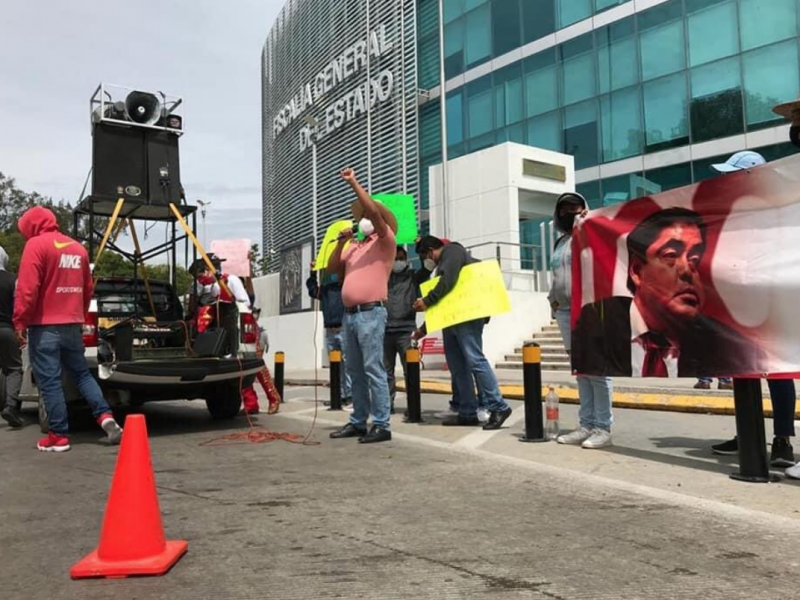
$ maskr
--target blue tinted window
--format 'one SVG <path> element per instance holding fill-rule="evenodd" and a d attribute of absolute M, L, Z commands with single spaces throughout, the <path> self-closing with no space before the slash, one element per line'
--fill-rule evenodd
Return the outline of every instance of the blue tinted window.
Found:
<path fill-rule="evenodd" d="M 605 10 L 609 9 L 615 6 L 622 4 L 628 0 L 594 0 L 595 4 L 595 12 L 601 12 Z"/>
<path fill-rule="evenodd" d="M 563 152 L 563 133 L 561 121 L 561 117 L 559 111 L 555 111 L 548 114 L 537 117 L 529 120 L 527 136 L 528 144 L 532 146 L 559 152 Z"/>
<path fill-rule="evenodd" d="M 465 11 L 468 11 L 474 8 L 476 8 L 489 2 L 489 0 L 463 0 L 465 7 Z"/>
<path fill-rule="evenodd" d="M 687 93 L 685 72 L 677 74 L 644 84 L 643 94 L 644 102 L 645 137 L 645 149 L 650 152 L 688 143 Z"/>
<path fill-rule="evenodd" d="M 743 55 L 743 70 L 746 106 L 746 119 L 748 126 L 761 126 L 780 120 L 772 111 L 772 107 L 779 103 L 797 98 L 797 91 L 800 87 L 800 69 L 798 65 L 798 48 L 796 39 L 751 51 Z"/>
<path fill-rule="evenodd" d="M 737 8 L 735 0 L 729 0 L 689 13 L 687 21 L 689 44 L 689 65 L 694 66 L 704 64 L 719 59 L 731 56 L 739 52 L 739 36 L 738 31 Z"/>
<path fill-rule="evenodd" d="M 524 42 L 529 42 L 541 38 L 554 32 L 555 30 L 555 5 L 554 0 L 522 0 L 522 12 L 523 38 Z"/>
<path fill-rule="evenodd" d="M 583 183 L 576 185 L 576 191 L 582 195 L 586 199 L 590 209 L 595 209 L 601 207 L 600 196 L 600 191 L 599 180 Z"/>
<path fill-rule="evenodd" d="M 511 50 L 518 48 L 521 44 L 521 34 L 520 11 L 519 0 L 493 0 L 491 9 L 492 25 L 493 55 L 499 56 Z"/>
<path fill-rule="evenodd" d="M 565 43 L 560 46 L 562 65 L 562 89 L 565 104 L 571 104 L 591 97 L 596 95 L 596 76 L 595 57 L 593 51 L 593 39 L 590 33 Z"/>
<path fill-rule="evenodd" d="M 639 78 L 638 44 L 635 35 L 634 20 L 632 17 L 595 31 L 596 36 L 599 86 L 600 94 L 630 86 L 638 82 Z"/>
<path fill-rule="evenodd" d="M 466 15 L 465 42 L 465 59 L 467 68 L 474 66 L 490 58 L 491 54 L 491 29 L 490 8 L 490 4 L 486 4 Z"/>
<path fill-rule="evenodd" d="M 601 112 L 603 162 L 609 162 L 640 154 L 642 149 L 641 99 L 639 87 L 631 87 L 600 98 Z"/>
<path fill-rule="evenodd" d="M 597 118 L 597 101 L 594 99 L 580 104 L 567 107 L 564 112 L 564 137 L 565 153 L 575 156 L 575 169 L 581 169 L 597 165 L 599 152 L 599 138 Z"/>
<path fill-rule="evenodd" d="M 643 179 L 643 173 L 639 173 L 627 174 L 609 178 L 603 179 L 601 183 L 602 195 L 601 206 L 606 207 L 622 203 L 640 197 L 657 193 L 660 191 L 660 187 Z"/>
<path fill-rule="evenodd" d="M 748 50 L 797 36 L 797 0 L 741 0 L 741 42 L 743 50 Z"/>
<path fill-rule="evenodd" d="M 692 93 L 690 113 L 692 126 L 692 141 L 696 143 L 740 133 L 744 131 L 743 106 L 739 57 L 735 57 L 693 69 L 690 77 Z"/>
<path fill-rule="evenodd" d="M 554 110 L 559 106 L 559 91 L 558 75 L 554 50 L 549 50 L 533 56 L 525 61 L 525 91 L 526 115 L 530 117 Z"/>
<path fill-rule="evenodd" d="M 444 23 L 449 23 L 462 15 L 464 8 L 464 0 L 443 0 Z"/>
<path fill-rule="evenodd" d="M 463 96 L 461 91 L 448 95 L 446 104 L 447 118 L 447 135 L 448 145 L 460 143 L 464 139 L 463 130 Z"/>
<path fill-rule="evenodd" d="M 593 11 L 592 0 L 557 0 L 558 12 L 558 22 L 559 28 L 562 28 L 589 17 L 592 16 Z"/>
<path fill-rule="evenodd" d="M 517 63 L 495 72 L 493 77 L 495 90 L 496 127 L 500 127 L 521 121 L 524 117 L 523 104 L 522 75 L 521 63 Z"/>
<path fill-rule="evenodd" d="M 468 138 L 474 138 L 486 134 L 492 131 L 494 127 L 493 122 L 492 82 L 491 76 L 486 76 L 468 84 L 467 89 L 468 131 Z"/>
<path fill-rule="evenodd" d="M 457 20 L 445 26 L 444 36 L 445 44 L 445 76 L 449 79 L 463 72 L 464 68 L 463 35 L 463 20 Z"/>
<path fill-rule="evenodd" d="M 684 46 L 684 26 L 681 13 L 681 3 L 674 0 L 642 13 L 638 16 L 640 35 L 642 74 L 644 80 L 652 79 L 684 69 L 686 64 Z"/>
<path fill-rule="evenodd" d="M 691 163 L 682 163 L 648 171 L 645 174 L 645 179 L 649 182 L 661 188 L 661 191 L 666 191 L 687 185 L 692 184 Z"/>

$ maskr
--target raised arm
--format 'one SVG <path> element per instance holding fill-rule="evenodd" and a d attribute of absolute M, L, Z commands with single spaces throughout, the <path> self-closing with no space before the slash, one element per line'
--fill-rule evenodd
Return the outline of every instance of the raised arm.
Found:
<path fill-rule="evenodd" d="M 387 233 L 388 227 L 379 210 L 377 204 L 363 188 L 356 178 L 355 172 L 350 168 L 346 168 L 341 173 L 342 178 L 351 186 L 364 210 L 365 215 L 372 223 L 378 236 L 382 239 Z"/>

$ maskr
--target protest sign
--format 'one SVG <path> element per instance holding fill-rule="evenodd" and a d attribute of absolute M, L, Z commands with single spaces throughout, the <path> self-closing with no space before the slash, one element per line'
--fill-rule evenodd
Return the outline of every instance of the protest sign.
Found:
<path fill-rule="evenodd" d="M 251 271 L 250 250 L 252 243 L 250 239 L 230 239 L 226 240 L 216 240 L 211 242 L 211 251 L 225 261 L 222 268 L 223 272 L 241 277 L 251 277 L 252 273 Z"/>
<path fill-rule="evenodd" d="M 511 310 L 510 301 L 498 263 L 493 260 L 484 261 L 463 267 L 454 288 L 436 304 L 426 310 L 426 325 L 429 332 L 435 331 L 472 320 L 503 314 Z M 440 279 L 436 278 L 422 284 L 421 291 L 424 298 L 435 286 Z"/>
<path fill-rule="evenodd" d="M 398 230 L 396 236 L 396 241 L 397 245 L 413 244 L 419 235 L 417 223 L 417 214 L 415 201 L 413 196 L 398 194 L 378 194 L 373 196 L 373 199 L 386 206 L 394 215 L 398 223 Z M 360 231 L 357 236 L 358 241 L 365 238 Z"/>
<path fill-rule="evenodd" d="M 326 234 L 319 249 L 315 262 L 315 266 L 314 270 L 319 271 L 327 268 L 330 259 L 336 247 L 336 241 L 340 233 L 344 230 L 353 227 L 353 222 L 349 220 L 336 221 L 328 227 Z"/>
<path fill-rule="evenodd" d="M 796 250 L 800 232 L 800 157 L 791 157 L 767 165 L 714 178 L 693 185 L 591 212 L 573 231 L 572 360 L 575 371 L 589 375 L 648 377 L 790 376 L 800 372 L 800 330 L 796 291 L 800 286 L 800 251 Z"/>

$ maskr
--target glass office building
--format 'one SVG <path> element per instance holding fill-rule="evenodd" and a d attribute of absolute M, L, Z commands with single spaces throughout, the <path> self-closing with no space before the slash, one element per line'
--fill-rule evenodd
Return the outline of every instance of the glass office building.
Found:
<path fill-rule="evenodd" d="M 796 98 L 800 85 L 800 0 L 444 0 L 444 42 L 448 153 L 450 159 L 509 140 L 574 155 L 578 188 L 595 208 L 699 181 L 712 175 L 709 166 L 744 148 L 758 150 L 769 160 L 792 152 L 782 120 L 770 111 L 774 104 Z M 419 87 L 430 91 L 431 100 L 420 106 L 420 170 L 423 218 L 427 207 L 428 166 L 441 162 L 439 92 L 438 0 L 418 1 Z M 523 242 L 537 242 L 538 223 L 522 223 Z"/>

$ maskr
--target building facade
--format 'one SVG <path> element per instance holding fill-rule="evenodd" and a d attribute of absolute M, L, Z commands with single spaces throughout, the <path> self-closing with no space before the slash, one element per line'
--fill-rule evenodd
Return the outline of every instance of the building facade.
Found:
<path fill-rule="evenodd" d="M 743 148 L 758 150 L 769 160 L 791 153 L 786 124 L 770 111 L 775 104 L 796 98 L 800 85 L 798 33 L 800 29 L 800 0 L 444 0 L 444 42 L 448 153 L 452 159 L 508 140 L 574 155 L 577 187 L 594 209 L 695 182 L 713 175 L 708 166 Z M 428 168 L 441 161 L 439 94 L 438 0 L 419 0 L 419 86 L 431 91 L 431 101 L 420 107 L 420 168 L 423 217 L 427 206 Z M 539 222 L 520 222 L 523 242 L 538 243 Z"/>
<path fill-rule="evenodd" d="M 288 0 L 270 31 L 262 51 L 263 215 L 263 249 L 273 260 L 286 247 L 314 237 L 319 243 L 329 223 L 348 216 L 353 194 L 338 176 L 343 167 L 353 167 L 363 184 L 375 192 L 414 194 L 418 198 L 416 0 Z M 314 232 L 314 191 L 318 224 Z"/>

